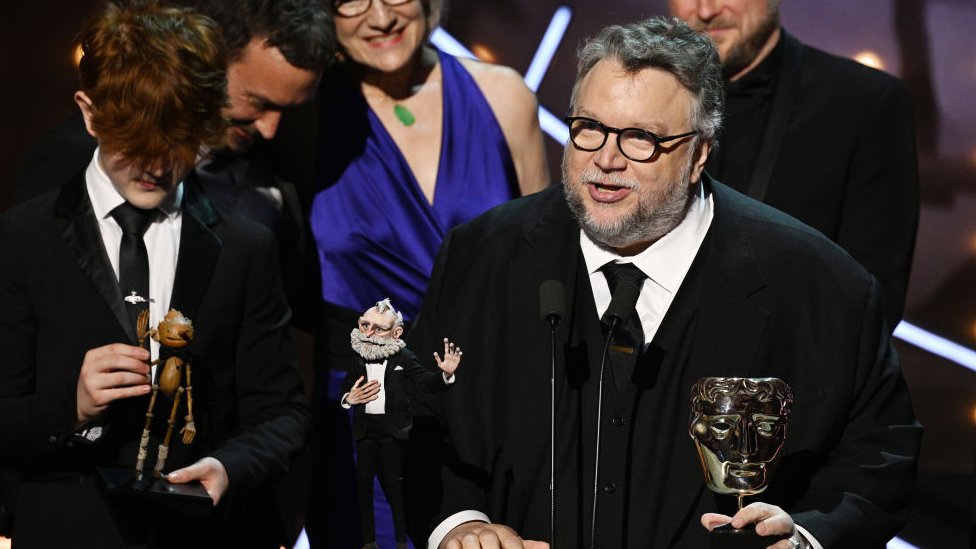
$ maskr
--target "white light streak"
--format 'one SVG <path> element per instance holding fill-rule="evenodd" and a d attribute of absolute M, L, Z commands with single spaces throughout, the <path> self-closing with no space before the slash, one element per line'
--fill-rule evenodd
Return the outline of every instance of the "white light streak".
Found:
<path fill-rule="evenodd" d="M 572 9 L 566 6 L 561 6 L 556 10 L 525 75 L 524 79 L 529 88 L 535 93 L 551 63 L 556 50 L 561 42 L 572 17 Z"/>
<path fill-rule="evenodd" d="M 929 352 L 958 364 L 976 373 L 976 352 L 964 346 L 937 335 L 902 320 L 895 330 L 894 336 Z"/>
<path fill-rule="evenodd" d="M 897 537 L 896 537 L 887 543 L 887 549 L 919 549 L 912 545 Z"/>

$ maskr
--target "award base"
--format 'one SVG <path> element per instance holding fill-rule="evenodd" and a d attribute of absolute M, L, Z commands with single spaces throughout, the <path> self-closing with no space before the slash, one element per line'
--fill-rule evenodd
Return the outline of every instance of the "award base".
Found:
<path fill-rule="evenodd" d="M 714 528 L 708 535 L 708 549 L 764 549 L 778 540 L 761 536 L 756 533 L 753 524 L 741 529 L 735 529 L 729 524 Z"/>
<path fill-rule="evenodd" d="M 207 517 L 213 510 L 213 501 L 201 483 L 196 481 L 185 484 L 172 484 L 162 478 L 155 478 L 151 472 L 144 474 L 141 479 L 137 479 L 135 473 L 130 469 L 111 467 L 98 467 L 97 470 L 106 493 L 112 496 L 145 498 L 174 509 L 189 518 L 198 519 Z"/>

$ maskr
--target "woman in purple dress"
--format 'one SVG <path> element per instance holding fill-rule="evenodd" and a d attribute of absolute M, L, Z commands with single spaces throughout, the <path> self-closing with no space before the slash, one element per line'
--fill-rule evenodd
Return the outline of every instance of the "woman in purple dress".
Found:
<path fill-rule="evenodd" d="M 346 367 L 349 351 L 349 326 L 355 324 L 358 312 L 386 296 L 398 304 L 408 324 L 419 311 L 438 248 L 450 228 L 514 197 L 540 190 L 550 183 L 535 97 L 513 69 L 445 55 L 426 42 L 441 17 L 442 0 L 334 0 L 331 11 L 342 62 L 322 79 L 315 191 L 309 216 L 318 254 L 324 311 L 316 348 L 327 353 L 326 366 Z M 364 542 L 373 542 L 371 516 L 362 516 Z M 406 541 L 398 530 L 397 542 Z"/>

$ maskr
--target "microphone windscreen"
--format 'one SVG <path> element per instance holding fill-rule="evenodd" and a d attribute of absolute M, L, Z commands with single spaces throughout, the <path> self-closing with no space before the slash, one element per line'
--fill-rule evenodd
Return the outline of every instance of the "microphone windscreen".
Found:
<path fill-rule="evenodd" d="M 611 297 L 611 301 L 601 320 L 606 324 L 611 324 L 615 318 L 618 325 L 628 318 L 630 314 L 635 308 L 640 292 L 641 287 L 636 285 L 625 282 L 620 282 Z"/>
<path fill-rule="evenodd" d="M 540 305 L 541 319 L 548 320 L 553 316 L 557 321 L 563 317 L 565 311 L 563 285 L 559 280 L 546 280 L 540 286 Z"/>

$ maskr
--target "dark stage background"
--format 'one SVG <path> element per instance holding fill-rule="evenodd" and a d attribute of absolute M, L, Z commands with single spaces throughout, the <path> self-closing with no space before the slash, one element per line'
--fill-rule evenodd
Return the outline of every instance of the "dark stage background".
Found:
<path fill-rule="evenodd" d="M 822 0 L 802 2 L 786 0 L 782 6 L 784 27 L 807 43 L 849 58 L 869 51 L 885 70 L 905 78 L 915 98 L 922 177 L 922 215 L 905 321 L 961 345 L 954 359 L 937 356 L 922 346 L 900 339 L 897 344 L 919 417 L 926 426 L 916 508 L 900 539 L 918 548 L 968 547 L 974 502 L 973 467 L 976 456 L 976 290 L 976 48 L 971 35 L 976 26 L 976 1 L 963 0 Z M 30 2 L 6 2 L 0 23 L 2 78 L 0 85 L 0 210 L 13 202 L 15 171 L 22 155 L 38 137 L 74 111 L 71 95 L 76 87 L 72 39 L 95 2 L 38 0 Z M 557 8 L 568 5 L 572 17 L 537 88 L 541 105 L 557 116 L 564 115 L 574 71 L 575 49 L 582 39 L 607 24 L 665 12 L 664 0 L 553 1 L 549 0 L 452 0 L 444 29 L 482 57 L 526 73 Z M 287 157 L 294 164 L 293 178 L 300 181 L 308 178 L 309 160 L 301 154 L 311 147 L 294 139 L 308 127 L 300 112 L 283 131 L 290 140 Z M 553 173 L 557 175 L 561 144 L 547 137 L 549 158 Z M 828 135 L 821 146 L 831 147 Z"/>

